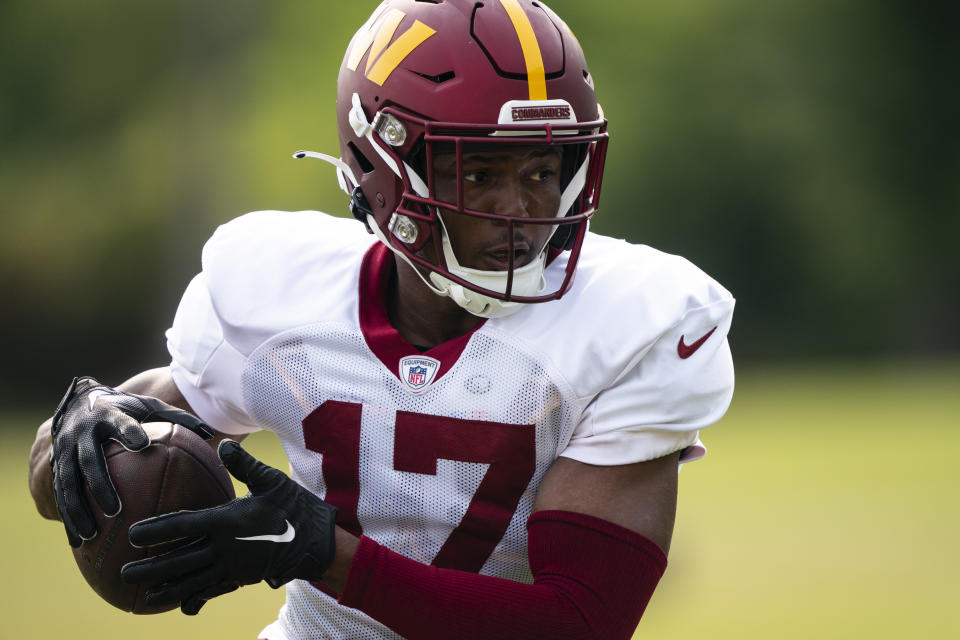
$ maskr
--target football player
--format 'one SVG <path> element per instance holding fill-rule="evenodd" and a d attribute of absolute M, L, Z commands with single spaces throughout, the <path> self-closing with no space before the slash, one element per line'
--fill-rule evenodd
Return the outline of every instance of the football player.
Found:
<path fill-rule="evenodd" d="M 88 377 L 75 380 L 54 417 L 40 429 L 32 454 L 31 488 L 42 514 L 64 520 L 71 545 L 98 534 L 82 497 L 84 482 L 107 514 L 119 509 L 98 448 L 108 438 L 144 447 L 138 422 L 158 413 L 216 433 L 221 459 L 251 492 L 218 508 L 153 517 L 130 528 L 131 543 L 144 546 L 187 537 L 190 545 L 125 566 L 124 580 L 151 584 L 149 603 L 180 603 L 183 612 L 195 615 L 205 601 L 249 583 L 287 584 L 287 602 L 261 638 L 630 638 L 666 566 L 675 514 L 678 464 L 704 455 L 698 432 L 723 416 L 732 395 L 733 373 L 727 338 L 734 302 L 728 291 L 684 259 L 587 231 L 598 205 L 607 140 L 606 124 L 581 47 L 568 26 L 539 0 L 386 0 L 351 40 L 339 74 L 337 108 L 341 157 L 299 151 L 334 164 L 356 221 L 313 212 L 253 212 L 220 227 L 203 249 L 202 271 L 189 283 L 167 336 L 172 362 L 111 389 Z M 290 461 L 290 477 L 253 459 L 236 441 L 258 428 L 276 432 Z"/>

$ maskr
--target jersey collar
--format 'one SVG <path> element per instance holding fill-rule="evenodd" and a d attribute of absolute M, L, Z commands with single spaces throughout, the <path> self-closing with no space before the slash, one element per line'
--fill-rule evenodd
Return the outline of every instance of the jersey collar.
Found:
<path fill-rule="evenodd" d="M 485 320 L 468 332 L 422 352 L 402 337 L 390 323 L 386 308 L 386 303 L 390 278 L 395 265 L 391 251 L 382 242 L 375 242 L 363 256 L 359 281 L 359 322 L 361 331 L 369 348 L 386 367 L 400 380 L 400 359 L 409 356 L 427 356 L 440 362 L 434 381 L 443 376 L 457 361 L 474 333 L 484 324 Z"/>

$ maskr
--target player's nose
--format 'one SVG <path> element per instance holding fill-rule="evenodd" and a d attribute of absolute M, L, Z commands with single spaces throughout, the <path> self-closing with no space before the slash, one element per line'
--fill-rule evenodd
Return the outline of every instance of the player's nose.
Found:
<path fill-rule="evenodd" d="M 509 177 L 498 184 L 496 189 L 492 190 L 489 212 L 511 217 L 522 218 L 530 218 L 530 198 L 519 177 Z"/>

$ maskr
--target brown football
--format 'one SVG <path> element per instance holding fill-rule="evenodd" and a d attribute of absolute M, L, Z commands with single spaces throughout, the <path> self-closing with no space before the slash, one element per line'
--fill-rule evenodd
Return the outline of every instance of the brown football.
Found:
<path fill-rule="evenodd" d="M 130 452 L 112 440 L 104 448 L 108 469 L 120 497 L 122 507 L 118 516 L 107 518 L 92 499 L 87 496 L 96 520 L 98 535 L 72 551 L 85 579 L 100 596 L 115 607 L 138 614 L 152 614 L 174 609 L 176 605 L 160 607 L 148 606 L 144 600 L 148 586 L 126 584 L 121 580 L 120 570 L 124 564 L 173 549 L 177 543 L 153 547 L 136 548 L 129 544 L 128 532 L 131 525 L 146 518 L 183 509 L 203 509 L 221 504 L 235 497 L 233 486 L 229 475 L 213 448 L 198 436 L 182 426 L 168 423 L 149 423 L 144 425 L 152 443 L 142 452 Z"/>

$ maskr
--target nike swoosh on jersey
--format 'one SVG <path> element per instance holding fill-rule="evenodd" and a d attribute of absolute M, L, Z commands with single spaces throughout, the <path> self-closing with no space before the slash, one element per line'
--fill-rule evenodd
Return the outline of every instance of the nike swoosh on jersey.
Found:
<path fill-rule="evenodd" d="M 716 330 L 717 325 L 698 340 L 689 345 L 685 344 L 684 339 L 685 335 L 681 335 L 677 348 L 678 355 L 682 359 L 688 358 L 696 352 Z"/>
<path fill-rule="evenodd" d="M 287 528 L 285 532 L 279 535 L 263 535 L 244 537 L 236 537 L 237 540 L 246 541 L 270 541 L 280 543 L 284 543 L 292 541 L 295 536 L 295 530 L 292 524 L 287 520 L 285 520 Z"/>

